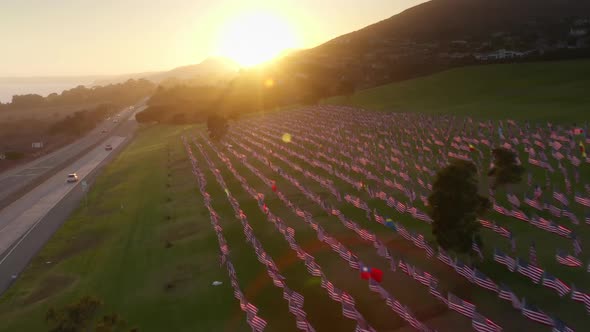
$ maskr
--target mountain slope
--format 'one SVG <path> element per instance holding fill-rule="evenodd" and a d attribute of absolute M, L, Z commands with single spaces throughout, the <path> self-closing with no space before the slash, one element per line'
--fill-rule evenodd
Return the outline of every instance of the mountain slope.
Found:
<path fill-rule="evenodd" d="M 181 80 L 201 78 L 204 78 L 209 75 L 223 75 L 236 73 L 240 68 L 238 64 L 229 59 L 218 57 L 210 57 L 198 64 L 178 67 L 169 71 L 155 74 L 145 77 L 148 79 L 155 82 L 160 82 L 166 79 L 171 79 L 173 78 Z"/>
<path fill-rule="evenodd" d="M 231 77 L 237 73 L 239 69 L 239 65 L 232 60 L 220 57 L 210 57 L 198 64 L 178 67 L 168 71 L 130 74 L 113 76 L 94 81 L 93 85 L 104 85 L 123 82 L 130 79 L 147 79 L 155 83 L 160 83 L 167 80 L 188 81 L 192 83 L 207 82 L 221 78 Z"/>
<path fill-rule="evenodd" d="M 586 0 L 433 0 L 413 7 L 380 22 L 336 38 L 312 49 L 302 51 L 287 57 L 286 63 L 291 66 L 293 75 L 302 74 L 323 82 L 327 86 L 335 86 L 341 78 L 355 82 L 357 90 L 430 74 L 450 68 L 475 64 L 581 58 L 590 56 L 590 1 Z M 579 35 L 571 34 L 573 27 L 582 31 Z"/>
<path fill-rule="evenodd" d="M 355 32 L 337 38 L 318 47 L 318 49 L 345 39 L 361 40 L 366 38 L 381 39 L 410 39 L 416 41 L 440 41 L 467 38 L 484 38 L 496 32 L 518 32 L 516 29 L 534 26 L 536 22 L 557 23 L 566 18 L 590 16 L 590 1 L 581 0 L 433 0 L 406 10 L 399 14 Z M 541 27 L 541 30 L 550 29 L 550 26 Z"/>
<path fill-rule="evenodd" d="M 377 110 L 396 112 L 416 112 L 432 114 L 450 114 L 480 118 L 502 119 L 511 118 L 517 120 L 546 121 L 567 123 L 587 121 L 587 111 L 590 107 L 590 96 L 587 92 L 587 88 L 590 84 L 590 60 L 571 61 L 479 66 L 453 69 L 429 76 L 381 86 L 361 91 L 349 97 L 336 97 L 323 100 L 327 104 L 343 104 Z"/>

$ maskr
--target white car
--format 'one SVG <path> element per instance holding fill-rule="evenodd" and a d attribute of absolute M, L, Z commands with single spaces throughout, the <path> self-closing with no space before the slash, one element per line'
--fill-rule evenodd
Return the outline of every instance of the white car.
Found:
<path fill-rule="evenodd" d="M 106 152 L 107 151 L 111 151 L 113 149 L 111 144 L 107 144 L 105 147 Z"/>
<path fill-rule="evenodd" d="M 78 177 L 76 173 L 70 173 L 72 174 L 68 174 L 67 178 L 67 182 L 69 183 L 73 182 L 77 182 L 79 178 Z"/>

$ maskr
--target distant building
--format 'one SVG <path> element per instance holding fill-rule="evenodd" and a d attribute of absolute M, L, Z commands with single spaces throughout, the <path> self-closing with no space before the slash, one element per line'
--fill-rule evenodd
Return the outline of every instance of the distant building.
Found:
<path fill-rule="evenodd" d="M 32 144 L 32 148 L 43 148 L 43 142 L 33 142 Z"/>
<path fill-rule="evenodd" d="M 483 53 L 475 54 L 476 59 L 485 61 L 488 60 L 498 60 L 507 59 L 520 58 L 524 56 L 530 52 L 522 52 L 503 49 L 501 49 L 488 53 Z"/>
<path fill-rule="evenodd" d="M 570 30 L 570 35 L 574 37 L 578 37 L 585 36 L 588 32 L 588 28 L 578 27 L 571 27 Z"/>

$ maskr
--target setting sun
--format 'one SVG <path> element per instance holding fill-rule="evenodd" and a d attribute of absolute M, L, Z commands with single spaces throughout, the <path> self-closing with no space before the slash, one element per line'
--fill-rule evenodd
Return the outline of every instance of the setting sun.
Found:
<path fill-rule="evenodd" d="M 230 21 L 224 28 L 220 37 L 220 43 L 218 53 L 223 56 L 231 58 L 244 66 L 252 66 L 272 59 L 288 48 L 292 48 L 298 46 L 295 34 L 287 22 L 279 17 L 270 13 L 260 12 L 241 15 Z"/>

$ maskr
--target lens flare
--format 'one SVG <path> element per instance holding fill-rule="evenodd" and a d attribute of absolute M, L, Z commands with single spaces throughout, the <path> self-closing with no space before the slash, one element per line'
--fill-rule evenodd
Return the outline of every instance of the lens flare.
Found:
<path fill-rule="evenodd" d="M 282 140 L 287 143 L 291 142 L 292 137 L 289 133 L 285 133 L 284 135 L 283 133 Z"/>

